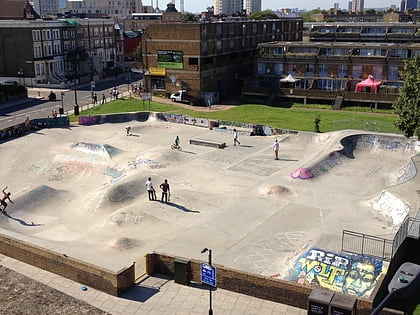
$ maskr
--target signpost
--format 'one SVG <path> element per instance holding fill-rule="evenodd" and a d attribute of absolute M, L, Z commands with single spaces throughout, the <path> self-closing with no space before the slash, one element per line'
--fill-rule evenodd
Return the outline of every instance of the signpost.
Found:
<path fill-rule="evenodd" d="M 212 287 L 216 287 L 216 268 L 211 265 L 212 251 L 211 249 L 205 248 L 200 252 L 203 253 L 207 252 L 209 253 L 208 260 L 208 264 L 206 263 L 201 263 L 201 281 L 209 285 L 209 315 L 213 315 L 212 304 Z"/>
<path fill-rule="evenodd" d="M 214 287 L 216 287 L 216 268 L 206 263 L 201 263 L 201 280 L 202 282 Z"/>

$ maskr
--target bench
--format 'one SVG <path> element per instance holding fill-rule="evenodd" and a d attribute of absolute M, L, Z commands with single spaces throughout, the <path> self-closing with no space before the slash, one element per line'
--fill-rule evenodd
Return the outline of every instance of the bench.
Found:
<path fill-rule="evenodd" d="M 226 143 L 224 142 L 217 142 L 209 140 L 199 139 L 190 139 L 189 143 L 195 145 L 199 145 L 209 147 L 217 148 L 222 149 L 226 147 Z"/>

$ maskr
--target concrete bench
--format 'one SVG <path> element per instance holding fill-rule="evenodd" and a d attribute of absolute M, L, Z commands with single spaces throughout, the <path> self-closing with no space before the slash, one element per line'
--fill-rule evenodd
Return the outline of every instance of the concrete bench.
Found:
<path fill-rule="evenodd" d="M 217 142 L 209 140 L 199 139 L 190 139 L 189 143 L 195 145 L 199 145 L 209 147 L 217 148 L 222 149 L 226 147 L 226 143 L 224 142 Z"/>

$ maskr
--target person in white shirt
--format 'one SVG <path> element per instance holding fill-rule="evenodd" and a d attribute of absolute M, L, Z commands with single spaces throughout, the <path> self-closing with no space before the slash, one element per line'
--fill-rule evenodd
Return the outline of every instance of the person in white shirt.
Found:
<path fill-rule="evenodd" d="M 146 183 L 146 188 L 148 192 L 148 195 L 149 201 L 152 201 L 156 199 L 155 189 L 154 189 L 152 181 L 150 176 Z"/>
<path fill-rule="evenodd" d="M 238 140 L 238 134 L 236 129 L 233 129 L 234 143 L 234 145 L 235 147 L 237 142 L 238 144 L 239 146 L 240 144 L 240 142 Z"/>
<path fill-rule="evenodd" d="M 273 149 L 275 156 L 275 160 L 278 160 L 279 147 L 279 143 L 277 139 L 276 139 L 273 145 Z"/>

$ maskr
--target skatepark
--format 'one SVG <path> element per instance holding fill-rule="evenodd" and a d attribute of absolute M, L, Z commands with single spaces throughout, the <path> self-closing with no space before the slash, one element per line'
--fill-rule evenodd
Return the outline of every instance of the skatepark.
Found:
<path fill-rule="evenodd" d="M 213 263 L 244 271 L 286 280 L 298 256 L 313 247 L 340 253 L 342 230 L 351 230 L 391 240 L 406 214 L 414 218 L 420 206 L 419 179 L 412 157 L 420 151 L 418 143 L 395 135 L 383 135 L 346 130 L 329 133 L 289 133 L 265 136 L 249 136 L 249 128 L 238 128 L 240 145 L 233 146 L 232 125 L 215 128 L 172 122 L 151 113 L 145 119 L 90 125 L 73 125 L 68 128 L 43 129 L 1 144 L 0 161 L 3 165 L 2 190 L 6 185 L 14 203 L 7 206 L 8 215 L 0 217 L 0 233 L 112 270 L 118 270 L 147 253 L 155 251 L 182 257 L 207 260 L 201 251 L 204 247 L 213 249 Z M 160 185 L 165 179 L 170 183 L 171 196 L 168 204 L 160 202 Z M 226 144 L 224 149 L 190 144 L 191 138 Z M 152 178 L 158 201 L 149 201 L 145 184 L 148 177 Z M 310 170 L 311 178 L 293 178 L 291 174 L 301 169 Z M 275 160 L 272 145 L 276 138 L 280 143 L 279 160 Z M 170 150 L 176 136 L 180 136 L 182 151 Z M 131 126 L 131 135 L 126 135 L 126 125 Z"/>

